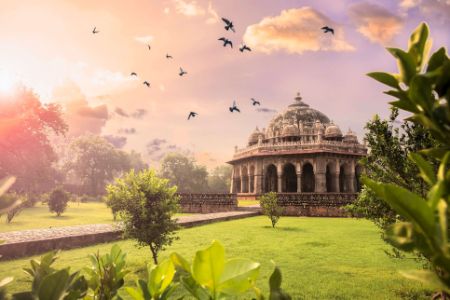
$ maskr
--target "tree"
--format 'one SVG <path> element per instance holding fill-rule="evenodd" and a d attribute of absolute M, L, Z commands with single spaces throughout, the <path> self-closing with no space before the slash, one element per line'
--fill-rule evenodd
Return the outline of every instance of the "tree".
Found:
<path fill-rule="evenodd" d="M 67 127 L 62 118 L 60 105 L 50 104 L 43 105 L 31 90 L 22 87 L 17 89 L 10 97 L 4 94 L 0 95 L 0 179 L 13 174 L 17 179 L 14 190 L 27 193 L 32 192 L 40 192 L 52 188 L 55 184 L 53 163 L 58 159 L 51 145 L 49 137 L 51 134 L 64 135 L 67 130 Z"/>
<path fill-rule="evenodd" d="M 69 194 L 62 189 L 60 188 L 55 188 L 51 193 L 48 201 L 48 205 L 50 212 L 54 212 L 56 213 L 58 217 L 66 210 L 68 201 L 70 200 Z"/>
<path fill-rule="evenodd" d="M 171 184 L 178 187 L 180 193 L 197 193 L 206 192 L 208 189 L 208 183 L 207 181 L 208 173 L 205 167 L 196 165 L 193 159 L 179 153 L 169 153 L 162 161 L 160 173 L 161 177 L 168 179 Z"/>
<path fill-rule="evenodd" d="M 222 165 L 224 166 L 220 166 L 216 167 L 208 177 L 208 182 L 209 190 L 210 192 L 219 193 L 228 193 L 230 190 L 232 167 L 229 165 Z"/>
<path fill-rule="evenodd" d="M 370 73 L 369 76 L 391 88 L 386 93 L 396 98 L 392 105 L 411 114 L 408 119 L 414 123 L 422 126 L 431 133 L 438 144 L 428 149 L 410 153 L 409 158 L 418 166 L 420 176 L 427 183 L 429 192 L 424 195 L 408 189 L 396 183 L 384 183 L 366 178 L 362 180 L 376 195 L 388 203 L 404 221 L 398 221 L 387 228 L 386 232 L 388 240 L 393 246 L 404 251 L 417 251 L 427 258 L 432 263 L 432 270 L 422 270 L 405 273 L 406 277 L 427 283 L 446 292 L 440 294 L 442 298 L 446 298 L 446 293 L 450 293 L 450 266 L 449 229 L 448 218 L 449 214 L 450 190 L 450 61 L 445 48 L 440 48 L 428 58 L 428 54 L 432 42 L 428 39 L 429 31 L 428 26 L 422 22 L 412 34 L 409 41 L 407 51 L 395 48 L 388 48 L 389 52 L 396 58 L 399 69 L 399 74 L 393 74 L 381 72 Z M 432 163 L 435 158 L 439 161 L 439 167 L 436 173 Z"/>
<path fill-rule="evenodd" d="M 174 234 L 178 227 L 176 220 L 171 217 L 178 211 L 178 204 L 179 198 L 176 194 L 177 186 L 170 186 L 168 180 L 157 177 L 153 170 L 148 169 L 137 173 L 133 170 L 126 174 L 121 178 L 116 179 L 115 183 L 107 186 L 107 195 L 108 203 L 112 203 L 124 223 L 126 236 L 135 238 L 140 246 L 149 246 L 153 259 L 156 265 L 159 251 L 163 250 L 168 245 L 170 245 L 175 238 Z"/>
<path fill-rule="evenodd" d="M 270 192 L 265 194 L 260 197 L 259 198 L 261 208 L 264 215 L 268 216 L 271 221 L 273 229 L 275 226 L 281 216 L 283 212 L 283 210 L 278 204 L 277 197 L 277 193 L 273 192 Z"/>
<path fill-rule="evenodd" d="M 115 148 L 102 137 L 94 135 L 85 135 L 74 140 L 69 147 L 69 151 L 65 165 L 65 169 L 72 174 L 74 178 L 82 184 L 91 195 L 97 195 L 102 194 L 106 183 L 122 173 L 130 169 L 130 161 L 126 153 Z"/>
<path fill-rule="evenodd" d="M 360 162 L 364 169 L 365 176 L 376 181 L 387 183 L 395 183 L 407 189 L 425 196 L 428 189 L 425 183 L 421 178 L 417 178 L 418 169 L 414 162 L 408 158 L 409 154 L 424 149 L 437 145 L 437 142 L 431 135 L 422 125 L 414 123 L 408 120 L 398 121 L 398 109 L 392 106 L 390 118 L 384 121 L 377 115 L 365 125 L 366 132 L 365 139 L 370 150 L 367 156 L 363 158 Z M 397 221 L 398 217 L 396 212 L 385 202 L 378 198 L 375 194 L 369 187 L 365 186 L 359 194 L 357 200 L 346 208 L 354 215 L 366 218 L 372 221 L 383 231 L 389 226 Z M 432 161 L 436 171 L 438 165 L 436 161 Z M 401 126 L 395 126 L 400 122 Z"/>

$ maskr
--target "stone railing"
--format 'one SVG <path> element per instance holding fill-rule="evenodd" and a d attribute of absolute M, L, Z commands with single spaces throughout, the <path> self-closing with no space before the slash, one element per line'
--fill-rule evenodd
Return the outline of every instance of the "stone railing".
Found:
<path fill-rule="evenodd" d="M 221 193 L 214 194 L 212 193 L 198 193 L 194 194 L 186 193 L 179 193 L 180 199 L 180 205 L 182 213 L 207 213 L 218 212 L 231 211 L 237 209 L 237 194 Z"/>
<path fill-rule="evenodd" d="M 352 203 L 352 202 L 356 200 L 358 194 L 354 193 L 282 193 L 278 194 L 278 203 L 284 210 L 283 214 L 291 216 L 303 216 L 326 217 L 344 217 L 349 216 L 342 207 Z"/>
<path fill-rule="evenodd" d="M 305 150 L 340 151 L 350 153 L 362 155 L 366 154 L 367 150 L 365 146 L 360 144 L 356 144 L 339 141 L 328 141 L 325 140 L 321 141 L 312 141 L 306 142 L 302 141 L 290 142 L 281 142 L 272 144 L 270 143 L 259 144 L 240 149 L 237 149 L 232 159 L 236 159 L 257 154 L 268 154 L 276 152 L 280 154 L 286 151 L 286 152 L 294 150 L 296 151 L 301 150 Z"/>

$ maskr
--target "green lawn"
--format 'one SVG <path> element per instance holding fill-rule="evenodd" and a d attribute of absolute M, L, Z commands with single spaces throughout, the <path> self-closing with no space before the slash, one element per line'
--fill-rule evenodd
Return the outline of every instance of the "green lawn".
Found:
<path fill-rule="evenodd" d="M 167 257 L 172 251 L 176 251 L 188 258 L 192 258 L 196 250 L 208 246 L 213 239 L 218 239 L 225 245 L 228 257 L 245 257 L 261 262 L 262 266 L 259 284 L 267 292 L 267 281 L 272 269 L 271 258 L 281 267 L 283 275 L 283 287 L 296 299 L 400 299 L 406 294 L 412 299 L 423 292 L 421 285 L 403 278 L 397 271 L 412 269 L 420 267 L 413 259 L 396 260 L 388 257 L 383 251 L 390 248 L 381 241 L 375 226 L 365 220 L 330 218 L 304 218 L 282 217 L 277 228 L 271 228 L 269 219 L 263 216 L 219 223 L 179 231 L 180 238 L 160 256 Z M 122 241 L 118 243 L 128 254 L 127 263 L 132 272 L 128 279 L 128 284 L 133 283 L 137 276 L 143 276 L 143 269 L 146 262 L 150 261 L 150 253 L 148 249 L 135 247 L 134 241 Z M 71 266 L 73 270 L 85 267 L 88 263 L 87 255 L 98 250 L 103 253 L 110 249 L 111 244 L 103 244 L 90 247 L 62 252 L 56 266 Z M 16 291 L 22 286 L 29 286 L 26 275 L 20 269 L 28 266 L 30 258 L 0 263 L 0 274 L 14 275 L 15 281 L 9 289 Z M 251 295 L 245 298 L 250 299 Z"/>
<path fill-rule="evenodd" d="M 58 218 L 55 213 L 50 213 L 47 205 L 39 203 L 34 206 L 35 207 L 25 209 L 18 215 L 14 218 L 10 224 L 6 223 L 5 217 L 0 218 L 0 232 L 42 228 L 56 227 L 88 224 L 113 223 L 113 217 L 110 209 L 102 202 L 77 203 L 73 202 L 69 202 L 66 211 Z"/>

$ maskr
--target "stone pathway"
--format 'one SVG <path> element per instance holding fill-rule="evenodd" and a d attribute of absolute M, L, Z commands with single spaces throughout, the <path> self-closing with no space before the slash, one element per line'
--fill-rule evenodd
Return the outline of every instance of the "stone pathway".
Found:
<path fill-rule="evenodd" d="M 0 233 L 0 241 L 3 241 L 0 245 L 0 255 L 3 255 L 3 259 L 8 258 L 10 251 L 13 258 L 14 257 L 22 256 L 37 252 L 32 249 L 40 249 L 48 251 L 49 249 L 60 248 L 61 243 L 67 249 L 74 248 L 77 246 L 84 246 L 101 242 L 117 239 L 121 232 L 120 224 L 93 224 L 91 225 L 85 225 L 39 229 L 16 231 Z M 205 214 L 197 214 L 185 216 L 181 216 L 177 218 L 179 224 L 183 227 L 191 227 L 216 222 L 244 218 L 254 216 L 260 214 L 256 209 L 251 210 L 222 212 Z M 21 254 L 13 253 L 20 249 Z"/>

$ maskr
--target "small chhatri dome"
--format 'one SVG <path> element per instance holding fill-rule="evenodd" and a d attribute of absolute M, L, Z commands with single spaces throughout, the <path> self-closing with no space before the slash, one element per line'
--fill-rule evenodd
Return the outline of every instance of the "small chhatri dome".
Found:
<path fill-rule="evenodd" d="M 325 137 L 328 138 L 333 138 L 342 137 L 342 133 L 339 127 L 332 122 L 326 127 L 325 133 Z"/>
<path fill-rule="evenodd" d="M 264 135 L 263 133 L 259 131 L 258 127 L 256 127 L 256 128 L 252 134 L 250 136 L 248 140 L 249 145 L 257 143 L 259 138 L 259 136 Z"/>
<path fill-rule="evenodd" d="M 344 140 L 345 142 L 358 143 L 357 137 L 355 132 L 353 132 L 349 127 L 349 129 L 345 136 L 344 135 Z"/>

